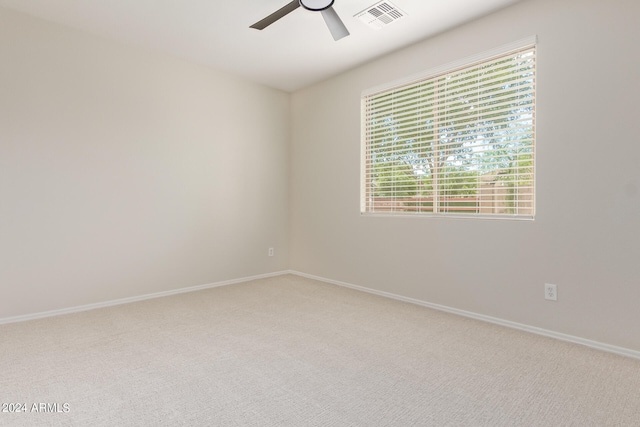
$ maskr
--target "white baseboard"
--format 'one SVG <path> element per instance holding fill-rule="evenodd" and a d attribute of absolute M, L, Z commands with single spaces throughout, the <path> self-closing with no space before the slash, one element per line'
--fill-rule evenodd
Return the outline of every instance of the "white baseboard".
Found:
<path fill-rule="evenodd" d="M 380 296 L 410 303 L 445 312 L 462 316 L 515 329 L 586 346 L 592 348 L 640 360 L 640 351 L 624 348 L 532 326 L 441 305 L 348 283 L 325 278 L 291 270 L 276 272 L 212 283 L 126 298 L 68 308 L 5 318 L 0 318 L 0 325 L 26 321 L 97 309 L 151 299 L 235 284 L 266 278 L 289 274 L 295 275 Z"/>
<path fill-rule="evenodd" d="M 79 312 L 102 308 L 151 299 L 207 289 L 235 284 L 260 279 L 278 276 L 291 273 L 288 271 L 277 272 L 212 283 L 155 293 L 91 304 L 25 315 L 4 318 L 0 318 L 0 325 L 4 324 L 20 322 L 50 317 Z"/>
<path fill-rule="evenodd" d="M 428 302 L 382 291 L 316 276 L 294 271 L 288 273 L 303 277 L 357 290 L 380 296 L 402 301 L 449 313 L 458 315 L 523 331 L 564 341 L 582 345 L 603 351 L 637 359 L 640 359 L 640 351 L 624 348 L 582 338 L 536 327 L 467 311 Z"/>

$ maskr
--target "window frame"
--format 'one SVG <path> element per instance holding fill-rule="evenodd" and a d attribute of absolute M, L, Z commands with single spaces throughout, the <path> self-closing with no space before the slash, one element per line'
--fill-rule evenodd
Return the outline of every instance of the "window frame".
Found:
<path fill-rule="evenodd" d="M 360 207 L 361 215 L 372 216 L 399 216 L 453 218 L 533 220 L 536 213 L 536 184 L 537 178 L 536 163 L 536 96 L 537 74 L 537 36 L 533 36 L 469 57 L 428 70 L 412 76 L 363 91 L 361 97 L 361 172 Z M 367 159 L 370 141 L 367 105 L 367 99 L 401 90 L 422 82 L 427 82 L 447 74 L 453 74 L 505 56 L 513 55 L 530 48 L 534 54 L 533 65 L 533 80 L 531 93 L 533 97 L 530 128 L 531 132 L 531 177 L 530 213 L 480 213 L 479 200 L 475 213 L 467 213 L 440 211 L 418 211 L 414 212 L 387 210 L 377 211 L 369 206 L 367 199 L 369 197 Z M 442 191 L 442 187 L 436 184 L 437 192 Z M 479 192 L 481 187 L 478 183 L 475 191 Z M 437 173 L 432 179 L 436 182 Z M 436 195 L 433 200 L 437 199 Z"/>

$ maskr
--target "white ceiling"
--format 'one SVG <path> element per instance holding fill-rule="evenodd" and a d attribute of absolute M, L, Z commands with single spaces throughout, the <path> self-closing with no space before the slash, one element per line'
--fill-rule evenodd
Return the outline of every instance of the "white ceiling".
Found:
<path fill-rule="evenodd" d="M 377 31 L 353 16 L 379 1 L 377 0 L 335 0 L 334 8 L 352 34 L 336 42 L 331 36 L 320 13 L 299 8 L 261 32 L 248 27 L 286 4 L 291 0 L 0 0 L 0 5 L 101 36 L 138 46 L 152 49 L 243 76 L 257 82 L 283 90 L 292 91 L 324 79 L 391 51 L 413 43 L 520 0 L 389 0 L 392 4 L 405 13 L 406 17 Z"/>

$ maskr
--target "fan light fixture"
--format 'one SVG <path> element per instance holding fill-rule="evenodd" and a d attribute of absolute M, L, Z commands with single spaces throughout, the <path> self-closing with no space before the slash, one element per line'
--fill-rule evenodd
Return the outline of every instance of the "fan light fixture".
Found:
<path fill-rule="evenodd" d="M 334 0 L 293 0 L 270 15 L 250 26 L 250 27 L 258 30 L 262 30 L 297 9 L 301 6 L 305 9 L 314 12 L 320 12 L 331 34 L 336 41 L 349 35 L 349 31 L 344 24 L 333 8 Z"/>
<path fill-rule="evenodd" d="M 300 4 L 306 9 L 312 11 L 321 11 L 327 9 L 333 5 L 334 0 L 299 0 Z"/>

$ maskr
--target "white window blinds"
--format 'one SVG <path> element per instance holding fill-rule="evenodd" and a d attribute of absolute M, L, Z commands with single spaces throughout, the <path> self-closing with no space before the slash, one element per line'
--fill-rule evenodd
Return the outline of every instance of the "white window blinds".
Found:
<path fill-rule="evenodd" d="M 531 45 L 459 68 L 371 94 L 363 96 L 363 154 L 361 208 L 362 213 L 400 214 L 460 215 L 518 218 L 534 218 L 535 153 L 535 46 Z"/>

